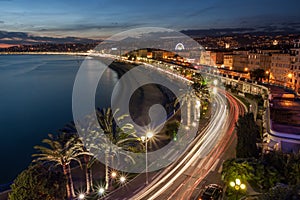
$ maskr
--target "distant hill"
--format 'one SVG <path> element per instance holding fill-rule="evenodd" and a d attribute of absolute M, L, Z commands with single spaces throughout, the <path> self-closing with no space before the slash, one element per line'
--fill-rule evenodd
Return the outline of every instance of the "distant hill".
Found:
<path fill-rule="evenodd" d="M 56 44 L 69 43 L 90 43 L 99 42 L 99 41 L 91 39 L 74 37 L 64 37 L 60 38 L 54 37 L 47 37 L 35 36 L 28 33 L 22 32 L 14 32 L 0 31 L 0 44 L 13 45 L 21 45 L 19 44 L 25 45 L 29 45 L 43 43 L 52 43 Z"/>
<path fill-rule="evenodd" d="M 245 34 L 249 33 L 249 34 L 258 36 L 263 35 L 268 36 L 281 35 L 296 34 L 300 34 L 300 23 L 294 23 L 292 24 L 288 24 L 277 26 L 272 25 L 268 26 L 264 26 L 253 28 L 230 28 L 210 29 L 190 30 L 182 30 L 181 32 L 192 37 L 201 37 L 210 36 L 214 37 L 227 36 L 231 36 L 239 34 Z"/>

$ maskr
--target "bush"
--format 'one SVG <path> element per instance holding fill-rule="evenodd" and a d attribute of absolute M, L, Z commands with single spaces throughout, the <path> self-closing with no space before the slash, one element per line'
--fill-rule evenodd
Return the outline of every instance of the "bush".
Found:
<path fill-rule="evenodd" d="M 65 199 L 66 194 L 65 185 L 66 181 L 62 172 L 56 171 L 49 171 L 49 168 L 41 164 L 36 164 L 30 166 L 25 170 L 19 174 L 19 175 L 14 181 L 11 187 L 13 191 L 9 195 L 9 199 L 12 200 L 58 200 Z"/>

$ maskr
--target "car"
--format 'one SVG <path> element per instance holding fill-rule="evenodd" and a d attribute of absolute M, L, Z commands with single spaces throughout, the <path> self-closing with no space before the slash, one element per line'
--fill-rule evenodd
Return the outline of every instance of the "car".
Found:
<path fill-rule="evenodd" d="M 206 186 L 204 191 L 199 199 L 200 200 L 220 200 L 222 199 L 222 195 L 223 191 L 222 187 L 216 184 L 211 184 L 207 186 Z"/>

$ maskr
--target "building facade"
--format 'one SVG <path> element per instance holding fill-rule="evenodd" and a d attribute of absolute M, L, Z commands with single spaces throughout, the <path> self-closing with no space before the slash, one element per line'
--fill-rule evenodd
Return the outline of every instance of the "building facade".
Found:
<path fill-rule="evenodd" d="M 290 63 L 291 57 L 289 53 L 273 53 L 271 57 L 270 79 L 270 82 L 281 85 L 282 85 L 286 87 L 291 87 L 292 85 L 292 79 L 290 67 L 291 66 Z"/>

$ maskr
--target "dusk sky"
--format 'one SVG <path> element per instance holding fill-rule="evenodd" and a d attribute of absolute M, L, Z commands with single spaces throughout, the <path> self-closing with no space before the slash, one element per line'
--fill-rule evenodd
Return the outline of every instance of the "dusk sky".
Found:
<path fill-rule="evenodd" d="M 177 30 L 190 29 L 198 29 L 221 28 L 254 27 L 274 25 L 288 25 L 292 23 L 298 23 L 300 20 L 300 14 L 299 10 L 300 4 L 300 0 L 253 0 L 249 1 L 233 0 L 228 1 L 224 0 L 208 0 L 210 1 L 198 0 L 185 1 L 175 0 L 170 1 L 156 0 L 145 1 L 139 0 L 103 0 L 65 1 L 57 0 L 47 1 L 33 0 L 29 1 L 23 0 L 0 0 L 0 30 L 5 31 L 13 31 L 28 32 L 35 35 L 60 37 L 65 36 L 70 36 L 96 38 L 106 37 L 121 31 L 136 27 L 155 26 L 169 28 Z"/>

